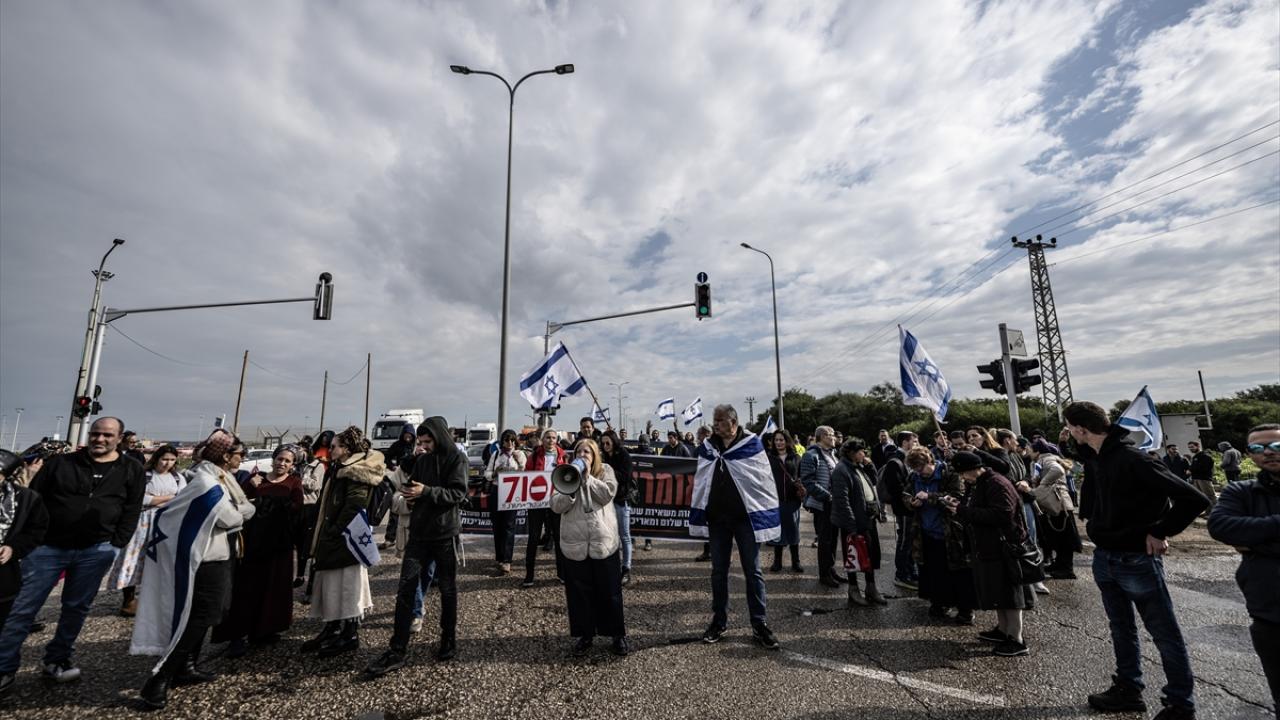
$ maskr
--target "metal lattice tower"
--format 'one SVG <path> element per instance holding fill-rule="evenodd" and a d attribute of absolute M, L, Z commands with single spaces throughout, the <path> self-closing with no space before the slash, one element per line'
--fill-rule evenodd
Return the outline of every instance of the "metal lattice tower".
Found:
<path fill-rule="evenodd" d="M 1043 396 L 1047 414 L 1053 410 L 1061 422 L 1063 407 L 1073 401 L 1065 353 L 1059 327 L 1044 249 L 1056 247 L 1056 237 L 1044 242 L 1039 234 L 1033 240 L 1019 241 L 1016 236 L 1012 238 L 1012 246 L 1028 250 L 1034 313 L 1036 322 L 1038 355 L 1042 380 Z"/>

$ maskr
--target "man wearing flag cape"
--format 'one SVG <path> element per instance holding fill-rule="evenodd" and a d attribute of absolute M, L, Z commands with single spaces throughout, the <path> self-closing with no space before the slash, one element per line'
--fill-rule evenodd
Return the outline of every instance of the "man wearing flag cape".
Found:
<path fill-rule="evenodd" d="M 239 466 L 244 454 L 244 444 L 231 433 L 218 428 L 197 450 L 198 463 L 186 472 L 187 484 L 169 503 L 156 512 L 144 551 L 145 570 L 139 596 L 139 606 L 129 653 L 160 656 L 140 694 L 145 709 L 164 708 L 170 683 L 191 684 L 213 680 L 213 676 L 197 669 L 196 662 L 207 630 L 222 621 L 230 594 L 232 559 L 238 548 L 238 532 L 255 510 L 230 472 Z"/>
<path fill-rule="evenodd" d="M 764 578 L 759 563 L 759 544 L 779 538 L 781 531 L 779 501 L 770 465 L 764 446 L 758 437 L 739 426 L 737 411 L 732 405 L 718 405 L 713 412 L 713 432 L 699 448 L 689 525 L 691 536 L 710 538 L 713 618 L 702 637 L 704 643 L 714 643 L 720 640 L 727 626 L 728 600 L 728 571 L 733 543 L 737 543 L 740 561 L 746 577 L 748 607 L 755 642 L 767 649 L 778 649 L 779 644 L 766 622 L 766 598 Z"/>

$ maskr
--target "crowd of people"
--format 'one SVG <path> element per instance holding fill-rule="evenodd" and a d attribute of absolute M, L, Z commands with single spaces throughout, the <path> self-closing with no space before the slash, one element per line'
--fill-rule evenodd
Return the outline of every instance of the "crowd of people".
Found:
<path fill-rule="evenodd" d="M 688 526 L 710 563 L 711 619 L 700 640 L 717 643 L 729 628 L 728 574 L 735 545 L 746 584 L 746 604 L 754 642 L 771 651 L 782 646 L 769 624 L 762 547 L 772 547 L 770 573 L 800 572 L 806 512 L 812 519 L 818 584 L 846 590 L 848 607 L 864 612 L 889 603 L 877 581 L 882 559 L 879 525 L 893 522 L 893 584 L 925 600 L 929 620 L 974 626 L 977 611 L 995 611 L 995 625 L 975 634 L 1000 657 L 1019 657 L 1033 651 L 1023 620 L 1052 580 L 1075 580 L 1080 517 L 1093 544 L 1092 572 L 1111 631 L 1116 666 L 1111 687 L 1087 699 L 1102 712 L 1143 710 L 1143 674 L 1135 612 L 1155 641 L 1165 672 L 1162 720 L 1195 717 L 1194 679 L 1162 568 L 1169 541 L 1216 501 L 1207 525 L 1212 536 L 1243 553 L 1239 577 L 1252 622 L 1251 633 L 1274 697 L 1280 690 L 1280 425 L 1259 425 L 1247 437 L 1246 452 L 1260 470 L 1256 479 L 1231 481 L 1218 498 L 1204 485 L 1198 445 L 1184 471 L 1173 447 L 1162 458 L 1135 449 L 1099 405 L 1079 401 L 1064 409 L 1065 427 L 1054 442 L 1035 430 L 1025 438 L 1008 430 L 976 427 L 936 434 L 928 447 L 912 432 L 882 433 L 871 445 L 820 425 L 803 445 L 781 428 L 762 437 L 745 430 L 731 405 L 715 407 L 712 424 L 687 438 L 673 430 L 659 454 L 697 458 Z M 44 677 L 58 683 L 78 679 L 74 645 L 102 583 L 122 592 L 120 614 L 135 618 L 131 652 L 158 657 L 140 689 L 144 708 L 164 708 L 171 688 L 212 679 L 199 663 L 204 642 L 227 643 L 228 658 L 279 640 L 292 627 L 296 591 L 322 626 L 299 650 L 331 658 L 359 648 L 361 619 L 374 607 L 368 572 L 375 550 L 369 516 L 381 502 L 390 506 L 384 551 L 399 555 L 400 571 L 390 645 L 363 671 L 374 678 L 406 666 L 411 638 L 422 629 L 424 592 L 434 584 L 440 597 L 438 662 L 457 656 L 460 511 L 468 501 L 468 460 L 442 416 L 407 429 L 384 455 L 355 426 L 276 447 L 269 473 L 239 471 L 246 446 L 229 431 L 216 430 L 195 448 L 191 467 L 178 471 L 178 449 L 165 445 L 142 457 L 118 418 L 99 417 L 79 450 L 44 443 L 20 455 L 0 452 L 0 695 L 13 686 L 22 646 L 54 586 L 63 582 L 56 630 L 40 662 Z M 572 654 L 588 654 L 599 636 L 618 657 L 630 654 L 623 589 L 632 582 L 631 507 L 638 499 L 630 452 L 653 452 L 654 432 L 638 445 L 584 417 L 576 437 L 545 430 L 527 442 L 508 429 L 485 454 L 485 492 L 495 501 L 499 473 L 573 466 L 575 489 L 552 492 L 549 507 L 529 511 L 523 587 L 534 585 L 538 553 L 549 547 L 564 593 Z M 515 546 L 515 515 L 491 502 L 495 576 L 510 576 Z M 1222 460 L 1239 475 L 1240 455 Z"/>

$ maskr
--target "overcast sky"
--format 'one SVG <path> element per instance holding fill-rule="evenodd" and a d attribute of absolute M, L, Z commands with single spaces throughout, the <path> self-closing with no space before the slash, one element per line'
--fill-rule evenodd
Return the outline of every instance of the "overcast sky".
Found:
<path fill-rule="evenodd" d="M 716 317 L 697 323 L 692 309 L 568 328 L 559 333 L 603 402 L 614 407 L 621 382 L 627 414 L 643 425 L 660 399 L 769 403 L 775 388 L 768 261 L 738 243 L 770 250 L 776 263 L 784 384 L 819 394 L 897 380 L 897 321 L 918 336 L 960 396 L 981 397 L 976 366 L 998 355 L 998 322 L 1036 336 L 1025 251 L 1006 254 L 1012 234 L 1058 236 L 1050 270 L 1075 398 L 1111 403 L 1149 385 L 1155 400 L 1198 397 L 1197 369 L 1211 397 L 1280 379 L 1280 5 L 1275 0 L 1187 2 L 366 2 L 53 2 L 0 2 L 0 411 L 11 434 L 17 407 L 24 407 L 19 446 L 52 432 L 70 407 L 96 264 L 116 236 L 128 241 L 109 258 L 105 304 L 119 308 L 309 296 L 320 271 L 334 274 L 334 319 L 315 323 L 306 304 L 126 316 L 108 331 L 100 375 L 104 408 L 150 436 L 191 438 L 217 414 L 233 413 L 243 351 L 251 351 L 241 430 L 298 428 L 319 422 L 322 375 L 345 382 L 373 355 L 372 416 L 389 407 L 421 407 L 458 425 L 496 419 L 507 121 L 507 92 L 495 78 L 450 73 L 452 63 L 509 76 L 574 62 L 575 74 L 532 77 L 517 93 L 511 218 L 512 274 L 507 424 L 527 422 L 517 380 L 541 358 L 544 323 L 690 301 L 695 274 L 709 273 Z M 329 387 L 327 425 L 363 421 L 364 378 Z M 565 401 L 566 423 L 590 409 L 586 397 Z M 1098 198 L 1086 211 L 1044 222 Z"/>

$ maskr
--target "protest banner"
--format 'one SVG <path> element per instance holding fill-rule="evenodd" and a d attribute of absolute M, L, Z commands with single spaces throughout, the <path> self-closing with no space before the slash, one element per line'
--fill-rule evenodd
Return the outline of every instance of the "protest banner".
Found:
<path fill-rule="evenodd" d="M 549 507 L 552 490 L 549 471 L 518 471 L 498 473 L 497 486 L 497 511 L 539 509 Z"/>

